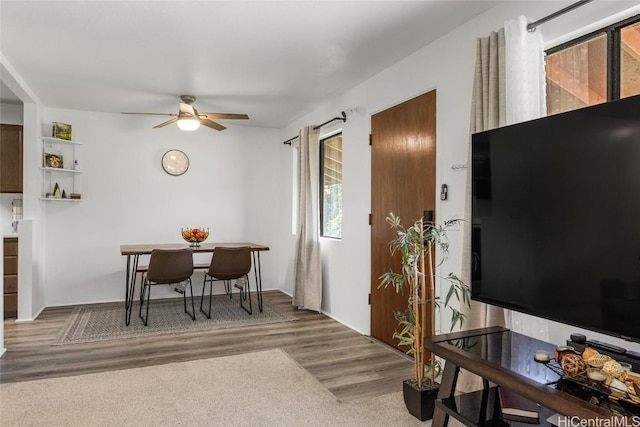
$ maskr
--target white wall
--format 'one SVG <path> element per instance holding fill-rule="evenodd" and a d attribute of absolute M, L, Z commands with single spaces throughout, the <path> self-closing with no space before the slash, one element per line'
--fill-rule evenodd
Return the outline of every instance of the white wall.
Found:
<path fill-rule="evenodd" d="M 52 109 L 46 109 L 43 117 L 44 135 L 50 135 L 50 122 L 57 121 L 73 124 L 73 139 L 84 143 L 77 150 L 81 173 L 81 203 L 44 201 L 46 212 L 46 288 L 45 300 L 47 306 L 122 300 L 124 296 L 125 258 L 120 255 L 119 246 L 125 244 L 181 242 L 180 227 L 210 227 L 210 240 L 216 242 L 251 241 L 273 246 L 275 235 L 268 229 L 278 216 L 278 205 L 268 200 L 278 183 L 272 178 L 278 169 L 277 145 L 279 141 L 279 131 L 271 129 L 229 125 L 227 130 L 220 132 L 204 128 L 194 132 L 184 132 L 173 126 L 152 130 L 159 118 Z M 160 160 L 164 152 L 173 148 L 183 150 L 190 157 L 190 167 L 186 174 L 176 177 L 166 174 L 161 167 Z M 277 271 L 271 253 L 265 253 L 262 260 L 264 287 L 278 287 L 273 278 Z M 154 296 L 177 295 L 166 286 L 154 291 Z"/>
<path fill-rule="evenodd" d="M 22 104 L 0 104 L 0 123 L 5 124 L 23 125 L 23 108 Z"/>
<path fill-rule="evenodd" d="M 305 125 L 320 123 L 347 108 L 358 106 L 360 113 L 352 115 L 343 126 L 343 237 L 341 241 L 326 240 L 322 242 L 324 274 L 324 294 L 323 311 L 364 334 L 369 333 L 369 307 L 366 300 L 371 285 L 370 270 L 370 232 L 367 219 L 370 207 L 370 150 L 368 143 L 371 115 L 432 89 L 437 90 L 437 188 L 444 182 L 449 186 L 449 201 L 436 201 L 437 221 L 463 216 L 466 172 L 451 170 L 452 165 L 466 163 L 467 153 L 472 82 L 475 59 L 476 38 L 485 36 L 503 26 L 504 21 L 522 14 L 537 19 L 562 8 L 572 2 L 524 2 L 506 2 L 462 26 L 350 90 L 325 101 L 320 108 L 285 127 L 282 134 L 283 140 L 296 135 L 299 128 Z M 538 29 L 547 40 L 560 38 L 563 34 L 577 31 L 594 22 L 635 5 L 635 2 L 601 1 L 585 6 L 580 10 L 564 16 Z M 293 289 L 292 250 L 296 242 L 291 234 L 291 148 L 283 146 L 280 150 L 283 168 L 280 178 L 282 182 L 280 198 L 285 205 L 283 220 L 278 227 L 281 234 L 291 236 L 279 242 L 282 246 L 280 263 L 289 269 L 279 277 L 288 293 Z M 443 274 L 461 272 L 461 233 L 449 233 L 451 248 L 450 260 L 441 268 Z M 562 343 L 568 336 L 567 327 L 562 330 L 550 322 L 537 319 L 553 342 Z M 448 331 L 449 313 L 444 312 L 439 320 L 440 329 Z"/>

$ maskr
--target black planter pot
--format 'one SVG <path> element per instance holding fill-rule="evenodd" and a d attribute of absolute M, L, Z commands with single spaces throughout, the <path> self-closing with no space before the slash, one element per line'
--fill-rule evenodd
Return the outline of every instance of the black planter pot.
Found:
<path fill-rule="evenodd" d="M 437 397 L 439 389 L 438 383 L 434 386 L 425 383 L 421 389 L 417 388 L 415 380 L 405 380 L 403 383 L 403 395 L 405 404 L 409 413 L 421 421 L 429 420 L 432 419 L 435 407 L 435 401 Z"/>

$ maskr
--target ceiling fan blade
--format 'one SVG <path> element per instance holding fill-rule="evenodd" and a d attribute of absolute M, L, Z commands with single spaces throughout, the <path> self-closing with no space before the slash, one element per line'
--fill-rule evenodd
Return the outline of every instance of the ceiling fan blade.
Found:
<path fill-rule="evenodd" d="M 154 129 L 157 128 L 161 128 L 173 123 L 177 122 L 178 119 L 177 118 L 173 118 L 165 122 L 159 124 L 153 127 Z"/>
<path fill-rule="evenodd" d="M 201 117 L 200 121 L 201 125 L 220 131 L 221 131 L 227 128 L 226 127 L 218 123 L 208 119 L 202 119 Z"/>
<path fill-rule="evenodd" d="M 148 113 L 130 112 L 122 112 L 121 114 L 140 115 L 150 115 L 173 116 L 177 116 L 177 114 L 171 113 Z"/>
<path fill-rule="evenodd" d="M 213 119 L 249 119 L 249 118 L 247 114 L 225 113 L 213 113 L 210 112 L 206 113 L 199 113 L 199 116 L 204 116 L 208 119 L 212 120 Z"/>

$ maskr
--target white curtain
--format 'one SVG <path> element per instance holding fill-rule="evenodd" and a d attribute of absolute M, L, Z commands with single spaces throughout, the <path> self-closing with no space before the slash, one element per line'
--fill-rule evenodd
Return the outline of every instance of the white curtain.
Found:
<path fill-rule="evenodd" d="M 532 33 L 527 31 L 527 20 L 523 15 L 515 19 L 505 22 L 504 28 L 477 41 L 476 63 L 471 110 L 471 133 L 479 132 L 510 124 L 545 116 L 546 112 L 544 64 L 544 46 L 539 30 Z M 512 328 L 513 323 L 510 311 L 474 301 L 470 310 L 466 310 L 467 320 L 464 328 L 470 329 L 491 326 L 504 326 Z M 467 164 L 467 188 L 465 202 L 465 216 L 463 242 L 463 264 L 462 277 L 465 283 L 471 283 L 471 167 L 471 146 L 469 145 Z M 542 328 L 532 318 L 518 321 L 521 325 L 529 324 L 530 335 L 543 339 Z"/>
<path fill-rule="evenodd" d="M 312 310 L 320 312 L 322 299 L 322 279 L 319 237 L 319 200 L 318 196 L 319 150 L 319 131 L 310 126 L 302 129 L 299 134 L 298 183 L 297 245 L 296 250 L 295 265 L 293 303 L 297 308 Z"/>
<path fill-rule="evenodd" d="M 539 118 L 546 116 L 546 86 L 544 62 L 544 43 L 539 29 L 534 32 L 528 32 L 526 27 L 528 22 L 525 17 L 521 16 L 516 19 L 505 22 L 505 28 L 506 52 L 505 56 L 506 96 L 506 125 Z M 507 326 L 514 331 L 545 341 L 549 340 L 548 322 L 542 319 L 513 311 Z"/>
<path fill-rule="evenodd" d="M 521 16 L 515 19 L 505 22 L 505 27 L 497 32 L 493 32 L 487 37 L 478 39 L 472 103 L 470 132 L 473 133 L 540 117 L 546 115 L 546 100 L 544 60 L 544 45 L 539 31 L 531 33 L 527 31 L 527 18 Z M 470 329 L 497 325 L 512 327 L 511 312 L 492 306 L 473 302 L 471 310 L 466 310 L 467 318 L 465 328 Z M 465 283 L 471 283 L 471 201 L 472 183 L 470 170 L 471 164 L 471 150 L 469 145 L 465 207 L 465 216 L 463 240 L 463 262 L 462 277 Z M 545 339 L 538 329 L 532 336 Z"/>
<path fill-rule="evenodd" d="M 521 16 L 516 19 L 505 22 L 505 27 L 497 32 L 493 32 L 487 37 L 478 39 L 472 102 L 470 132 L 473 133 L 540 117 L 546 115 L 544 60 L 543 44 L 539 31 L 530 34 L 526 29 L 527 19 Z M 467 316 L 464 328 L 471 329 L 492 326 L 504 326 L 512 329 L 513 321 L 511 312 L 494 306 L 472 301 L 472 309 L 462 308 Z M 463 259 L 462 278 L 467 284 L 471 283 L 471 270 L 472 266 L 471 253 L 471 196 L 472 190 L 470 137 L 468 153 L 467 183 L 465 203 L 465 219 L 463 227 Z M 478 376 L 470 375 L 463 371 L 458 381 L 458 390 L 466 392 L 481 388 L 482 384 Z M 541 338 L 540 334 L 528 334 Z"/>
<path fill-rule="evenodd" d="M 515 19 L 505 22 L 504 32 L 505 36 L 505 69 L 506 121 L 507 125 L 542 117 L 546 115 L 546 100 L 544 56 L 544 43 L 539 29 L 533 32 L 527 30 L 528 21 L 523 15 Z"/>
<path fill-rule="evenodd" d="M 505 63 L 505 37 L 504 28 L 485 37 L 477 39 L 476 59 L 471 114 L 470 132 L 473 133 L 491 129 L 505 125 L 506 118 Z M 467 317 L 463 326 L 466 330 L 491 326 L 509 326 L 508 314 L 504 309 L 473 301 L 470 309 L 465 306 L 460 308 Z M 471 284 L 471 230 L 472 226 L 471 213 L 472 177 L 470 172 L 471 160 L 471 148 L 469 144 L 465 208 L 465 220 L 463 224 L 463 260 L 461 276 L 465 283 Z"/>

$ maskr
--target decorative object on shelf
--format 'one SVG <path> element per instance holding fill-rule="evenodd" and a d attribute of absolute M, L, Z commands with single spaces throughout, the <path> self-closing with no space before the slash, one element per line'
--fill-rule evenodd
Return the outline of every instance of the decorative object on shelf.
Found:
<path fill-rule="evenodd" d="M 391 271 L 382 274 L 379 287 L 393 286 L 397 292 L 407 294 L 407 307 L 405 311 L 394 313 L 402 331 L 393 333 L 393 338 L 399 340 L 399 346 L 408 348 L 407 353 L 414 356 L 415 378 L 404 382 L 403 391 L 405 404 L 412 415 L 422 421 L 432 418 L 439 386 L 434 379 L 443 371 L 433 352 L 429 353 L 428 360 L 425 351 L 425 337 L 435 335 L 435 310 L 445 307 L 452 311 L 452 319 L 451 330 L 464 321 L 464 315 L 449 303 L 454 296 L 459 302 L 470 306 L 470 289 L 464 282 L 452 273 L 442 279 L 448 282 L 450 286 L 443 302 L 435 294 L 436 268 L 447 259 L 449 246 L 446 234 L 448 229 L 460 222 L 459 220 L 448 221 L 441 225 L 432 222 L 431 212 L 427 211 L 424 218 L 418 219 L 408 229 L 403 226 L 399 217 L 391 212 L 385 219 L 396 232 L 396 237 L 389 243 L 391 254 L 400 253 L 402 273 Z M 434 250 L 438 250 L 441 261 L 434 266 Z M 425 373 L 430 374 L 425 382 Z"/>
<path fill-rule="evenodd" d="M 178 176 L 184 174 L 188 170 L 189 166 L 189 159 L 187 155 L 180 150 L 173 149 L 166 152 L 163 156 L 161 162 L 164 171 L 170 175 L 174 176 Z"/>
<path fill-rule="evenodd" d="M 60 196 L 64 199 L 68 198 L 67 197 L 66 191 L 64 190 L 62 190 L 62 196 Z"/>
<path fill-rule="evenodd" d="M 609 360 L 601 365 L 602 354 L 591 348 L 586 348 L 583 354 L 565 353 L 560 362 L 556 359 L 552 359 L 544 365 L 566 380 L 579 385 L 585 389 L 597 392 L 600 397 L 631 405 L 636 408 L 640 407 L 640 374 L 625 370 L 620 363 L 607 356 Z M 598 364 L 602 367 L 594 367 Z"/>
<path fill-rule="evenodd" d="M 64 168 L 63 163 L 63 156 L 60 154 L 49 153 L 45 153 L 44 156 L 44 165 L 45 167 L 56 168 Z"/>
<path fill-rule="evenodd" d="M 580 355 L 579 354 L 573 347 L 569 346 L 559 346 L 554 349 L 554 357 L 556 361 L 560 364 L 561 363 L 564 356 L 572 354 L 576 355 Z"/>
<path fill-rule="evenodd" d="M 605 381 L 607 377 L 607 374 L 602 371 L 601 369 L 595 368 L 588 368 L 587 371 L 587 377 L 592 380 L 597 381 Z"/>
<path fill-rule="evenodd" d="M 62 194 L 59 186 L 58 183 L 55 183 L 54 189 L 53 192 L 53 197 L 56 198 L 62 198 Z"/>
<path fill-rule="evenodd" d="M 52 137 L 65 140 L 72 140 L 72 125 L 60 122 L 52 122 Z"/>
<path fill-rule="evenodd" d="M 73 170 L 74 169 L 76 171 L 80 170 L 79 169 L 79 165 L 77 160 L 74 160 Z"/>
<path fill-rule="evenodd" d="M 538 362 L 545 363 L 546 363 L 550 361 L 550 355 L 548 351 L 542 350 L 536 350 L 534 353 L 534 360 Z"/>
<path fill-rule="evenodd" d="M 193 247 L 199 247 L 201 243 L 207 239 L 209 234 L 209 228 L 181 228 L 181 234 L 184 240 L 188 242 Z"/>
<path fill-rule="evenodd" d="M 80 200 L 81 198 L 81 194 L 79 193 L 70 193 L 69 198 L 75 200 Z"/>

